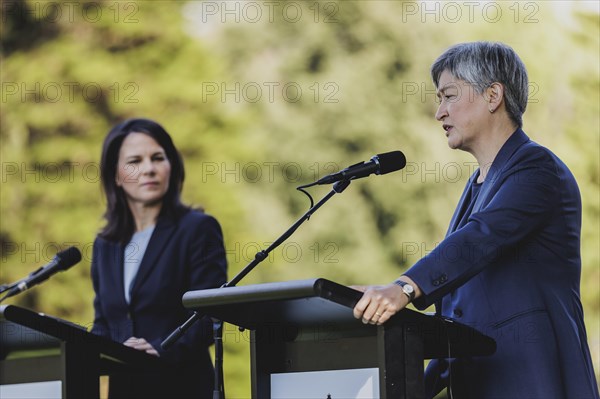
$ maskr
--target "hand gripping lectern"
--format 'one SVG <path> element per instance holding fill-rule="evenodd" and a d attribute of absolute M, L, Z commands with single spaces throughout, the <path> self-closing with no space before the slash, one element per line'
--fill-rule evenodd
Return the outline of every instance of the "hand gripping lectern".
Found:
<path fill-rule="evenodd" d="M 353 317 L 352 309 L 361 296 L 360 292 L 325 279 L 305 280 L 273 283 L 186 292 L 183 299 L 184 306 L 251 331 L 251 377 L 253 398 L 424 398 L 423 376 L 424 359 L 490 355 L 496 350 L 494 340 L 469 327 L 450 320 L 424 314 L 407 309 L 398 313 L 382 326 L 365 325 Z"/>
<path fill-rule="evenodd" d="M 0 311 L 0 397 L 20 397 L 85 398 L 96 398 L 100 397 L 99 384 L 99 376 L 132 370 L 162 370 L 163 364 L 158 358 L 125 346 L 112 340 L 89 333 L 82 327 L 64 320 L 12 305 L 2 305 Z"/>

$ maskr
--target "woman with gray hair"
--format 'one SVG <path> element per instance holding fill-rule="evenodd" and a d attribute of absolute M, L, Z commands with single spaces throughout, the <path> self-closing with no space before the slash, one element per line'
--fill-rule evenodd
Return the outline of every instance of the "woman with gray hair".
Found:
<path fill-rule="evenodd" d="M 518 55 L 509 47 L 500 43 L 477 42 L 454 45 L 439 57 L 432 66 L 431 73 L 440 103 L 435 116 L 441 123 L 450 148 L 470 152 L 480 165 L 468 182 L 451 221 L 446 238 L 432 251 L 390 285 L 359 287 L 365 293 L 354 309 L 354 315 L 365 323 L 381 325 L 412 301 L 419 310 L 435 304 L 437 314 L 474 327 L 497 340 L 497 351 L 491 356 L 454 359 L 438 359 L 430 362 L 425 375 L 426 397 L 433 397 L 446 386 L 451 398 L 599 398 L 598 390 L 588 346 L 580 295 L 581 259 L 580 255 L 581 201 L 577 183 L 565 164 L 549 150 L 531 141 L 522 129 L 522 116 L 526 109 L 528 84 L 527 72 Z"/>

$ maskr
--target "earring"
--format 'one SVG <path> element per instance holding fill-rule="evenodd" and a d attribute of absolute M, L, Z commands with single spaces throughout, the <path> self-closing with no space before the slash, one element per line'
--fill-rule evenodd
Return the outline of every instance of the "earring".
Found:
<path fill-rule="evenodd" d="M 494 112 L 494 109 L 490 108 L 489 107 L 489 112 L 492 113 Z"/>

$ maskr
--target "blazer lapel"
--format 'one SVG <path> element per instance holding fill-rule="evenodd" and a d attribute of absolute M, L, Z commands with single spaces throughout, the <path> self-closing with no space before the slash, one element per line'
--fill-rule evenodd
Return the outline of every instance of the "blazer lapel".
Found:
<path fill-rule="evenodd" d="M 135 293 L 148 277 L 156 264 L 159 256 L 163 251 L 163 249 L 172 236 L 175 226 L 172 222 L 159 220 L 153 232 L 143 257 L 138 271 L 134 279 L 131 291 L 131 295 L 132 303 Z M 121 281 L 124 279 L 121 276 Z"/>
<path fill-rule="evenodd" d="M 463 192 L 458 205 L 456 208 L 450 223 L 446 236 L 450 235 L 452 233 L 457 229 L 461 219 L 468 205 L 467 196 L 468 198 L 471 191 L 471 187 L 475 178 L 479 175 L 476 171 L 470 178 Z"/>
<path fill-rule="evenodd" d="M 109 272 L 111 275 L 111 279 L 115 282 L 120 300 L 124 303 L 126 303 L 124 292 L 124 278 L 123 273 L 124 251 L 124 246 L 117 242 L 105 241 L 107 246 L 108 258 L 109 261 L 102 267 L 108 267 Z"/>
<path fill-rule="evenodd" d="M 530 140 L 528 137 L 521 129 L 517 129 L 509 138 L 497 154 L 488 172 L 485 180 L 482 186 L 473 208 L 472 213 L 479 212 L 483 204 L 487 203 L 486 199 L 489 194 L 492 187 L 499 181 L 509 159 L 520 146 Z"/>

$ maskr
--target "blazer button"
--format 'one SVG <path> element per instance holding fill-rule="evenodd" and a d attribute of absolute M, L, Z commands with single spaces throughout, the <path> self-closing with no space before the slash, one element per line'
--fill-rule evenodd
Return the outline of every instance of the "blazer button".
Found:
<path fill-rule="evenodd" d="M 439 286 L 440 282 L 437 280 L 436 280 L 431 283 L 435 286 Z"/>
<path fill-rule="evenodd" d="M 440 280 L 442 283 L 447 281 L 447 275 L 445 274 L 441 276 L 440 279 Z"/>
<path fill-rule="evenodd" d="M 453 312 L 454 315 L 459 318 L 463 316 L 463 312 L 462 310 L 457 308 L 458 309 L 454 309 Z"/>

